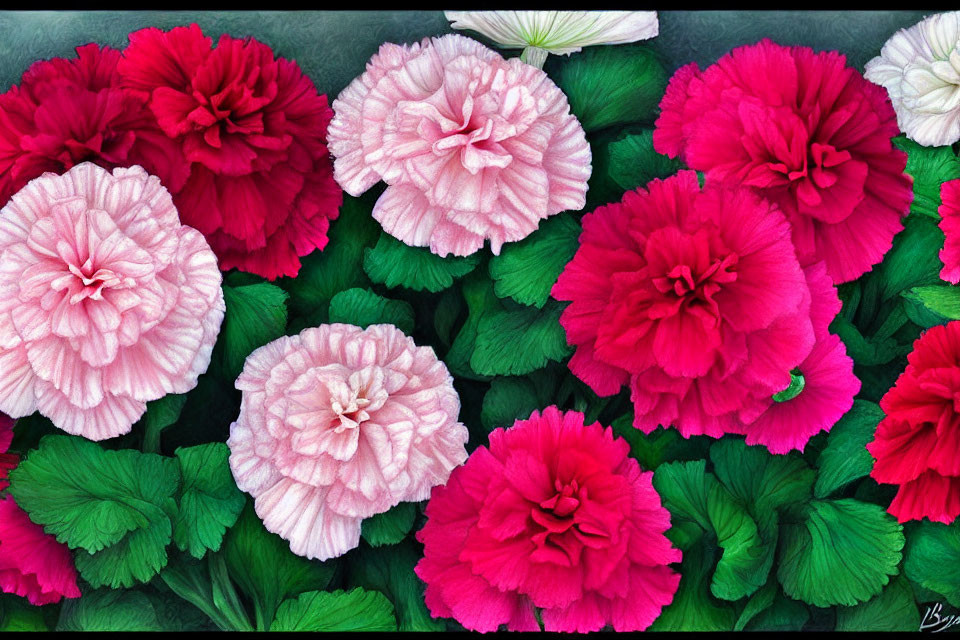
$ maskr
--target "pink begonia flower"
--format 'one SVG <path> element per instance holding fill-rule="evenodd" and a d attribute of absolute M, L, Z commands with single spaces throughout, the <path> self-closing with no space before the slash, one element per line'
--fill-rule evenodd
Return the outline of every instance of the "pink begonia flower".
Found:
<path fill-rule="evenodd" d="M 420 347 L 393 325 L 372 325 L 366 329 L 344 324 L 328 324 L 271 342 L 251 353 L 235 386 L 243 392 L 240 415 L 230 428 L 230 466 L 240 489 L 254 495 L 256 511 L 267 529 L 289 541 L 294 554 L 324 560 L 344 554 L 359 544 L 362 519 L 386 511 L 400 502 L 426 500 L 433 486 L 445 483 L 452 469 L 466 460 L 467 429 L 456 420 L 461 406 L 449 372 L 430 347 Z"/>
<path fill-rule="evenodd" d="M 939 225 L 945 236 L 944 246 L 939 253 L 939 257 L 944 266 L 940 272 L 940 278 L 954 284 L 960 283 L 960 179 L 955 179 L 943 183 L 940 188 L 941 204 L 937 210 L 941 218 Z"/>
<path fill-rule="evenodd" d="M 499 254 L 502 244 L 522 239 L 534 231 L 542 219 L 562 211 L 582 209 L 591 171 L 591 152 L 581 125 L 571 113 L 565 96 L 544 72 L 517 59 L 506 60 L 483 44 L 459 35 L 449 35 L 410 45 L 384 44 L 367 65 L 367 71 L 343 90 L 333 105 L 335 115 L 328 130 L 328 147 L 334 158 L 334 177 L 346 192 L 356 197 L 381 180 L 389 185 L 372 212 L 386 232 L 411 246 L 427 246 L 437 255 L 467 255 L 478 251 L 489 238 L 493 254 Z"/>
<path fill-rule="evenodd" d="M 66 432 L 98 441 L 127 433 L 146 410 L 145 403 L 171 393 L 185 393 L 196 386 L 198 376 L 206 370 L 225 310 L 217 259 L 200 233 L 181 224 L 170 196 L 161 183 L 138 166 L 109 170 L 84 162 L 61 175 L 47 173 L 25 185 L 0 212 L 0 410 L 16 418 L 38 411 Z"/>
<path fill-rule="evenodd" d="M 583 413 L 549 407 L 507 428 L 491 432 L 488 447 L 477 448 L 464 466 L 455 469 L 446 485 L 436 487 L 426 510 L 428 521 L 416 537 L 424 544 L 424 557 L 414 570 L 426 584 L 425 602 L 434 617 L 453 617 L 466 628 L 482 632 L 496 631 L 502 624 L 512 631 L 539 631 L 535 608 L 540 608 L 545 631 L 590 632 L 610 624 L 616 632 L 645 630 L 673 599 L 681 576 L 666 565 L 680 562 L 682 554 L 664 534 L 670 527 L 670 517 L 652 484 L 653 472 L 645 471 L 629 456 L 630 444 L 596 422 L 585 426 Z"/>
<path fill-rule="evenodd" d="M 45 533 L 42 527 L 32 522 L 24 511 L 17 506 L 12 495 L 0 500 L 0 591 L 24 597 L 32 604 L 38 606 L 58 602 L 63 598 L 78 598 L 81 594 L 77 584 L 77 574 L 73 559 L 67 546 L 57 542 L 54 536 Z"/>

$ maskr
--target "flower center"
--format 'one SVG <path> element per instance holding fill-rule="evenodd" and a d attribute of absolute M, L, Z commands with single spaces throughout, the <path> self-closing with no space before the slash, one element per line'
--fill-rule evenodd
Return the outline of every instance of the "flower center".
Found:
<path fill-rule="evenodd" d="M 737 280 L 736 266 L 739 258 L 736 254 L 731 253 L 721 258 L 714 258 L 706 268 L 698 271 L 696 264 L 681 263 L 671 268 L 665 275 L 653 278 L 652 282 L 657 291 L 664 295 L 664 301 L 651 307 L 651 317 L 667 317 L 684 310 L 700 316 L 710 325 L 718 326 L 720 322 L 720 310 L 714 296 L 721 291 L 722 285 Z"/>
<path fill-rule="evenodd" d="M 336 433 L 341 433 L 346 430 L 356 428 L 360 424 L 370 418 L 369 413 L 363 409 L 370 405 L 370 400 L 359 395 L 359 390 L 354 390 L 354 395 L 345 404 L 339 400 L 332 400 L 331 407 L 336 417 L 331 421 L 331 426 Z"/>
<path fill-rule="evenodd" d="M 558 479 L 555 483 L 555 494 L 531 508 L 531 519 L 541 527 L 541 531 L 532 536 L 536 549 L 531 556 L 531 560 L 566 566 L 573 566 L 578 564 L 584 546 L 597 547 L 607 546 L 610 533 L 599 527 L 589 517 L 581 517 L 583 506 L 588 498 L 588 491 L 575 479 L 565 484 Z"/>

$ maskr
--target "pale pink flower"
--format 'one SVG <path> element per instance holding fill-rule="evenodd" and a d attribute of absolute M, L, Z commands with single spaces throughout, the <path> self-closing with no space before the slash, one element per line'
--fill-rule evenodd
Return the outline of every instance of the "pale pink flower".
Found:
<path fill-rule="evenodd" d="M 359 544 L 362 519 L 384 512 L 402 501 L 420 501 L 429 497 L 432 487 L 445 483 L 452 469 L 465 462 L 468 431 L 457 419 L 461 404 L 447 369 L 430 347 L 420 347 L 393 325 L 372 325 L 366 329 L 344 324 L 328 324 L 276 340 L 251 353 L 235 386 L 243 392 L 240 416 L 232 426 L 229 440 L 231 469 L 240 489 L 254 495 L 256 511 L 267 529 L 289 541 L 294 554 L 324 560 L 341 555 Z"/>
<path fill-rule="evenodd" d="M 181 225 L 171 197 L 160 181 L 137 166 L 110 171 L 86 162 L 60 175 L 47 173 L 25 185 L 0 212 L 0 411 L 18 418 L 38 410 L 62 430 L 97 441 L 126 433 L 147 409 L 145 403 L 171 393 L 184 393 L 196 386 L 198 376 L 207 368 L 225 310 L 217 259 L 198 230 Z"/>
<path fill-rule="evenodd" d="M 410 246 L 427 246 L 437 255 L 467 255 L 478 251 L 489 238 L 493 254 L 498 254 L 503 243 L 520 240 L 535 230 L 542 219 L 562 211 L 582 209 L 591 171 L 591 153 L 582 128 L 570 111 L 566 97 L 544 72 L 517 59 L 506 60 L 483 44 L 459 35 L 449 35 L 410 45 L 384 44 L 367 65 L 367 71 L 343 90 L 333 105 L 335 115 L 328 130 L 328 148 L 335 158 L 334 177 L 346 192 L 356 197 L 381 180 L 389 185 L 374 207 L 373 215 L 387 232 Z"/>

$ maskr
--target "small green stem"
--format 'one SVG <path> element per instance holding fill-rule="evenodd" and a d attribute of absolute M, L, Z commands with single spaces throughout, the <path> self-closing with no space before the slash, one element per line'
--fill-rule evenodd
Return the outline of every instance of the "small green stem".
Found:
<path fill-rule="evenodd" d="M 218 553 L 211 553 L 207 555 L 212 584 L 213 602 L 217 609 L 222 612 L 231 622 L 235 630 L 248 631 L 254 630 L 249 620 L 248 614 L 240 601 L 227 570 L 225 561 L 222 555 Z"/>
<path fill-rule="evenodd" d="M 542 68 L 548 56 L 548 51 L 537 47 L 530 46 L 525 47 L 520 57 L 521 61 L 540 69 Z"/>

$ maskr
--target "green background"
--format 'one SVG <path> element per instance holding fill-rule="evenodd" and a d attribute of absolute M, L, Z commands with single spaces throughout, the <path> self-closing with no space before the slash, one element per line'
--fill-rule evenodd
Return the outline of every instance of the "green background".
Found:
<path fill-rule="evenodd" d="M 252 36 L 273 47 L 279 56 L 296 59 L 321 91 L 333 97 L 364 69 L 365 63 L 382 42 L 413 42 L 423 37 L 452 32 L 441 11 L 260 11 L 238 12 L 193 11 L 0 11 L 0 86 L 5 91 L 37 59 L 70 55 L 76 46 L 92 41 L 116 47 L 125 46 L 127 33 L 150 25 L 165 29 L 196 21 L 208 35 Z M 929 11 L 664 11 L 660 13 L 660 34 L 652 43 L 664 56 L 669 71 L 692 60 L 707 65 L 733 47 L 768 37 L 782 44 L 803 44 L 818 49 L 839 49 L 859 68 L 876 53 L 895 30 L 915 24 Z"/>

